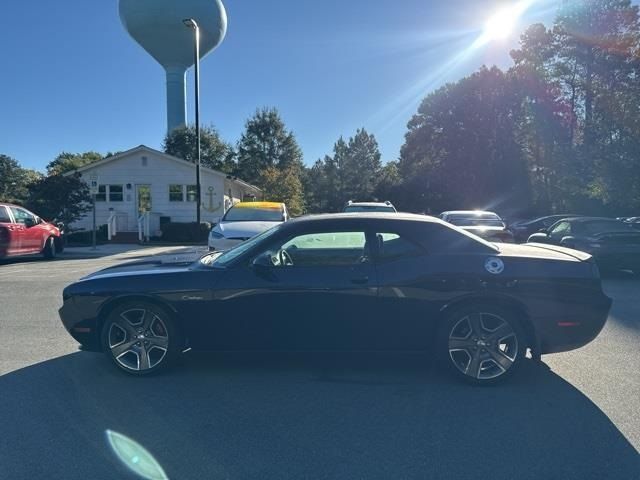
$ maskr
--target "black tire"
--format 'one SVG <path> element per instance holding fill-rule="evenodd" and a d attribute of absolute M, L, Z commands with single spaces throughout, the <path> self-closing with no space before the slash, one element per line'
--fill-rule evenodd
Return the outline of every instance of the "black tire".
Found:
<path fill-rule="evenodd" d="M 54 259 L 57 254 L 57 247 L 56 242 L 54 237 L 48 237 L 43 248 L 42 253 L 45 259 Z"/>
<path fill-rule="evenodd" d="M 55 237 L 56 252 L 58 253 L 62 253 L 64 251 L 65 245 L 65 241 L 63 236 L 58 236 L 60 237 Z"/>
<path fill-rule="evenodd" d="M 456 377 L 474 385 L 491 385 L 502 382 L 517 371 L 525 356 L 527 345 L 525 332 L 515 313 L 508 309 L 488 304 L 477 304 L 456 309 L 447 315 L 438 331 L 436 342 L 436 352 L 439 363 Z M 478 319 L 480 319 L 480 326 L 478 329 Z M 475 330 L 471 324 L 476 324 Z"/>
<path fill-rule="evenodd" d="M 173 365 L 180 354 L 184 343 L 183 337 L 172 316 L 166 309 L 149 302 L 139 301 L 131 301 L 118 306 L 110 312 L 102 327 L 101 338 L 101 346 L 103 351 L 113 365 L 119 370 L 135 376 L 143 376 L 157 373 L 168 368 Z"/>

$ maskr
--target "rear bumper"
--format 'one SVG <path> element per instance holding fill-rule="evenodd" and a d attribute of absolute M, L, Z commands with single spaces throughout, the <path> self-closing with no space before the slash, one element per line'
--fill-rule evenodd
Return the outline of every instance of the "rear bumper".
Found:
<path fill-rule="evenodd" d="M 594 340 L 604 327 L 613 301 L 602 292 L 599 296 L 580 302 L 569 304 L 561 310 L 533 318 L 536 328 L 540 349 L 540 353 L 545 354 L 574 350 L 583 346 Z"/>

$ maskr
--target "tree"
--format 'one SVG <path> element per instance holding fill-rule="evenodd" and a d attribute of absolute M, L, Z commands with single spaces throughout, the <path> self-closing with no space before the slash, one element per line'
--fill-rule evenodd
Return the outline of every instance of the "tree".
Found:
<path fill-rule="evenodd" d="M 511 52 L 515 65 L 508 71 L 514 83 L 515 93 L 520 104 L 515 113 L 514 120 L 516 140 L 526 161 L 532 189 L 532 211 L 543 213 L 567 208 L 565 201 L 569 192 L 576 193 L 580 187 L 568 179 L 573 178 L 567 171 L 570 166 L 571 130 L 574 119 L 571 107 L 563 96 L 559 81 L 553 74 L 554 70 L 553 63 L 557 51 L 552 32 L 540 24 L 534 24 L 523 33 L 520 40 L 520 48 Z"/>
<path fill-rule="evenodd" d="M 496 67 L 490 69 L 484 68 L 454 84 L 446 85 L 425 98 L 409 124 L 398 167 L 404 182 L 405 197 L 401 200 L 401 207 L 413 211 L 436 211 L 444 209 L 499 208 L 514 210 L 525 208 L 530 204 L 529 183 L 526 163 L 515 137 L 514 117 L 519 109 L 519 100 L 510 77 Z"/>
<path fill-rule="evenodd" d="M 63 152 L 60 154 L 52 161 L 46 167 L 48 175 L 59 175 L 76 170 L 86 165 L 100 160 L 104 158 L 101 154 L 93 151 L 89 151 L 87 152 L 75 154 L 67 152 Z"/>
<path fill-rule="evenodd" d="M 304 209 L 304 201 L 303 188 L 298 170 L 290 166 L 284 169 L 280 169 L 274 166 L 270 166 L 263 170 L 259 179 L 259 184 L 263 190 L 265 198 L 271 201 L 284 202 L 291 215 L 299 215 L 303 213 Z"/>
<path fill-rule="evenodd" d="M 303 170 L 302 153 L 292 132 L 288 131 L 278 112 L 275 108 L 264 108 L 258 111 L 245 123 L 245 130 L 237 146 L 238 176 L 249 183 L 259 184 L 263 172 L 270 167 L 275 167 L 283 171 L 292 168 L 299 176 Z"/>
<path fill-rule="evenodd" d="M 374 190 L 374 196 L 377 200 L 382 201 L 391 200 L 400 196 L 401 180 L 397 161 L 391 161 L 384 165 L 381 169 L 377 179 L 377 184 Z"/>
<path fill-rule="evenodd" d="M 372 134 L 368 134 L 364 128 L 357 130 L 355 136 L 350 138 L 346 146 L 339 141 L 336 145 L 334 160 L 337 164 L 341 185 L 340 189 L 344 202 L 350 199 L 360 201 L 372 200 L 381 167 L 381 156 L 376 139 Z"/>
<path fill-rule="evenodd" d="M 201 145 L 201 165 L 216 170 L 229 174 L 233 174 L 236 168 L 235 159 L 235 153 L 231 144 L 222 140 L 217 130 L 212 126 L 200 127 Z M 164 140 L 163 147 L 164 152 L 170 155 L 195 163 L 197 160 L 197 133 L 194 125 L 178 127 L 167 134 Z"/>
<path fill-rule="evenodd" d="M 611 211 L 630 210 L 640 207 L 640 195 L 634 193 L 640 185 L 640 169 L 638 165 L 640 130 L 637 118 L 640 107 L 640 89 L 638 82 L 640 67 L 637 56 L 640 49 L 640 25 L 637 7 L 628 0 L 590 0 L 579 2 L 567 2 L 555 22 L 553 33 L 556 44 L 555 73 L 563 86 L 565 95 L 569 100 L 574 118 L 571 140 L 573 145 L 574 169 L 580 177 L 583 196 L 594 199 Z"/>
<path fill-rule="evenodd" d="M 51 175 L 41 178 L 29 186 L 29 196 L 25 206 L 43 218 L 49 220 L 55 219 L 63 222 L 67 225 L 81 218 L 83 214 L 91 209 L 89 189 L 86 183 L 80 179 L 80 175 L 76 173 L 68 176 L 58 175 Z"/>
<path fill-rule="evenodd" d="M 0 154 L 0 201 L 22 204 L 26 200 L 28 193 L 28 185 L 40 178 L 41 174 L 33 170 L 22 168 L 16 160 L 6 155 Z"/>
<path fill-rule="evenodd" d="M 357 130 L 355 135 L 346 142 L 341 136 L 335 143 L 333 149 L 333 156 L 326 155 L 324 159 L 316 161 L 312 168 L 307 171 L 307 181 L 305 185 L 308 206 L 310 211 L 341 211 L 345 203 L 350 199 L 360 201 L 375 200 L 377 188 L 380 180 L 381 166 L 381 156 L 375 137 L 363 128 Z"/>

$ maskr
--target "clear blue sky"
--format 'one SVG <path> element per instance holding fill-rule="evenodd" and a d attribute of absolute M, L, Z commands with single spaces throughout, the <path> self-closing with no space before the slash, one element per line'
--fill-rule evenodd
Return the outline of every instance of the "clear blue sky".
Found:
<path fill-rule="evenodd" d="M 407 123 L 423 96 L 438 86 L 472 72 L 483 64 L 510 65 L 508 51 L 517 44 L 517 34 L 528 24 L 538 21 L 549 23 L 557 10 L 558 0 L 537 0 L 525 15 L 513 36 L 502 42 L 493 42 L 460 56 L 478 36 L 487 17 L 505 1 L 494 0 L 324 0 L 224 0 L 229 20 L 226 40 L 201 63 L 201 122 L 215 125 L 226 140 L 236 143 L 243 129 L 245 120 L 260 106 L 277 106 L 288 127 L 295 133 L 308 165 L 330 151 L 339 135 L 349 137 L 361 126 L 377 136 L 385 161 L 397 159 Z M 0 152 L 14 157 L 26 167 L 40 170 L 61 151 L 79 152 L 89 150 L 101 152 L 124 150 L 142 143 L 159 149 L 166 129 L 164 76 L 162 68 L 128 36 L 121 24 L 116 0 L 34 0 L 4 2 L 0 19 L 0 48 L 3 67 L 0 76 Z"/>

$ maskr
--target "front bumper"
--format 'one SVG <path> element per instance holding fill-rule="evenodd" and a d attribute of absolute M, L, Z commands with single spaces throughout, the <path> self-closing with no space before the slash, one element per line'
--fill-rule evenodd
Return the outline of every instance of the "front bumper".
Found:
<path fill-rule="evenodd" d="M 98 323 L 95 318 L 87 318 L 78 307 L 73 298 L 64 301 L 63 305 L 58 311 L 61 320 L 63 325 L 69 334 L 80 344 L 82 349 L 88 351 L 100 351 L 100 333 L 98 330 Z"/>
<path fill-rule="evenodd" d="M 226 239 L 228 238 L 215 239 L 209 236 L 208 242 L 208 246 L 210 251 L 215 251 L 213 250 L 222 251 L 227 250 L 243 242 L 243 239 Z"/>

